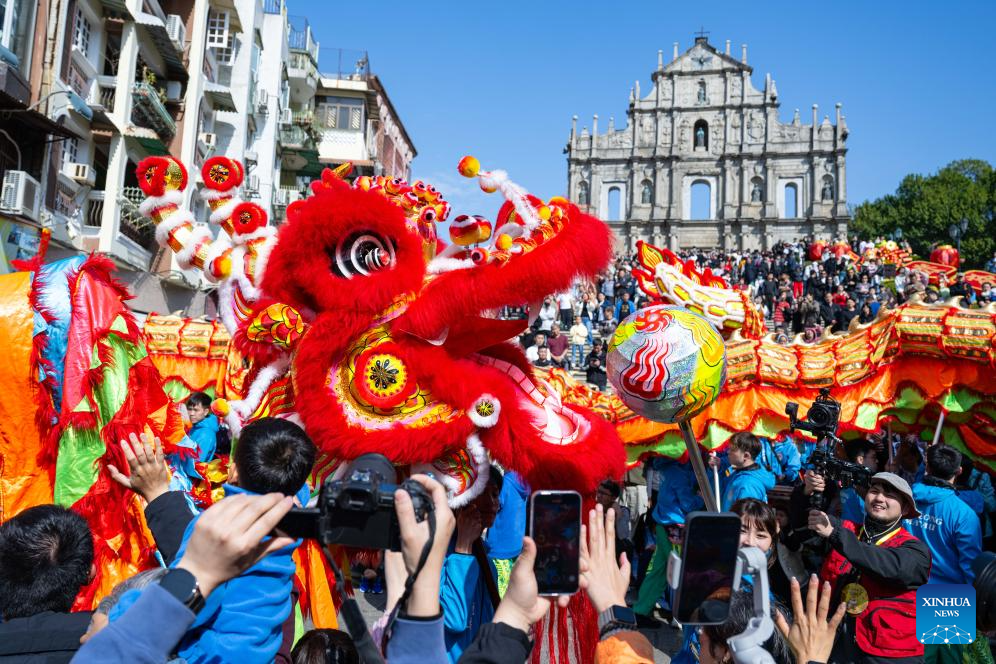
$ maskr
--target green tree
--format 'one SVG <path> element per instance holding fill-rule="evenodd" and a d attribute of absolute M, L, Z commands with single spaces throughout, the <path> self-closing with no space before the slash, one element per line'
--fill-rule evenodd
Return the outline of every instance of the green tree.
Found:
<path fill-rule="evenodd" d="M 910 243 L 915 253 L 927 259 L 934 244 L 953 243 L 948 232 L 949 225 L 968 219 L 968 229 L 961 241 L 962 266 L 968 268 L 981 268 L 996 250 L 996 171 L 991 164 L 982 160 L 968 159 L 952 162 L 932 175 L 909 174 L 903 179 L 895 193 L 858 205 L 854 213 L 853 230 L 866 237 L 887 236 L 898 228 L 902 229 L 904 239 Z"/>

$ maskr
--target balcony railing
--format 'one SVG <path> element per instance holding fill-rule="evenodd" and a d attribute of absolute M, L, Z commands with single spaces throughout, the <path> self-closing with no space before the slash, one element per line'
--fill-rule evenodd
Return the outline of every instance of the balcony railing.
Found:
<path fill-rule="evenodd" d="M 161 135 L 160 137 L 168 140 L 175 134 L 176 128 L 175 122 L 161 100 L 158 91 L 146 81 L 134 82 L 132 89 L 134 100 L 132 119 L 137 125 L 152 129 Z"/>
<path fill-rule="evenodd" d="M 302 149 L 311 145 L 311 138 L 308 132 L 300 126 L 294 125 L 289 126 L 280 127 L 280 141 L 282 146 L 286 148 L 297 149 Z"/>
<path fill-rule="evenodd" d="M 102 107 L 108 112 L 112 112 L 114 108 L 116 85 L 116 80 L 114 76 L 98 76 L 95 84 L 91 87 L 88 101 L 89 105 Z"/>
<path fill-rule="evenodd" d="M 321 77 L 342 80 L 366 80 L 370 75 L 369 57 L 366 51 L 350 49 L 327 49 L 322 52 L 322 58 L 319 62 Z"/>
<path fill-rule="evenodd" d="M 288 46 L 291 51 L 302 51 L 310 54 L 313 60 L 317 61 L 319 54 L 319 46 L 318 42 L 314 40 L 310 25 L 305 18 L 297 16 L 288 16 L 288 24 L 289 28 L 288 37 Z"/>
<path fill-rule="evenodd" d="M 298 125 L 312 125 L 314 121 L 314 111 L 310 109 L 306 109 L 304 110 L 292 110 L 291 115 L 293 124 Z"/>
<path fill-rule="evenodd" d="M 90 228 L 100 228 L 102 223 L 102 219 L 105 195 L 105 191 L 92 191 L 88 194 L 83 222 L 83 226 Z"/>
<path fill-rule="evenodd" d="M 288 76 L 295 77 L 293 70 L 299 70 L 304 73 L 295 76 L 304 77 L 313 77 L 317 83 L 318 70 L 311 56 L 303 52 L 290 52 L 288 62 Z"/>
<path fill-rule="evenodd" d="M 125 187 L 118 199 L 120 214 L 120 222 L 119 227 L 120 233 L 148 251 L 153 251 L 156 245 L 155 236 L 155 227 L 151 220 L 140 213 L 139 208 L 140 201 L 144 199 L 144 195 L 139 187 Z"/>
<path fill-rule="evenodd" d="M 282 0 L 265 0 L 264 5 L 264 13 L 269 14 L 274 14 L 278 15 L 282 13 L 282 7 L 283 5 Z"/>

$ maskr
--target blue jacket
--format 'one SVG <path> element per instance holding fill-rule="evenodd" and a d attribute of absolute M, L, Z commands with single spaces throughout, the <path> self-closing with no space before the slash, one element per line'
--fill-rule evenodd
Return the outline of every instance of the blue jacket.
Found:
<path fill-rule="evenodd" d="M 659 475 L 659 486 L 656 504 L 652 516 L 655 522 L 665 526 L 685 523 L 685 518 L 688 513 L 704 509 L 703 499 L 697 493 L 697 483 L 693 472 L 689 464 L 684 464 L 672 459 L 662 456 L 653 458 L 652 464 L 654 469 Z"/>
<path fill-rule="evenodd" d="M 426 619 L 408 618 L 399 616 L 396 620 L 391 638 L 387 645 L 386 660 L 392 664 L 444 664 L 448 663 L 444 642 L 444 620 L 442 616 L 435 619 Z"/>
<path fill-rule="evenodd" d="M 517 557 L 521 551 L 522 539 L 526 531 L 526 521 L 527 503 L 530 492 L 521 477 L 511 470 L 505 473 L 499 500 L 501 506 L 493 524 L 488 530 L 485 542 L 489 556 L 498 559 L 512 559 Z"/>
<path fill-rule="evenodd" d="M 210 461 L 214 458 L 217 441 L 217 436 L 220 429 L 220 425 L 217 417 L 213 414 L 209 413 L 204 419 L 193 425 L 187 435 L 197 444 L 199 459 L 200 461 L 205 463 Z"/>
<path fill-rule="evenodd" d="M 904 522 L 908 531 L 927 545 L 930 550 L 932 561 L 928 583 L 971 584 L 975 578 L 970 564 L 981 553 L 981 531 L 979 517 L 957 494 L 953 487 L 936 486 L 929 482 L 915 484 L 912 489 L 917 508 L 921 513 L 921 518 Z"/>
<path fill-rule="evenodd" d="M 799 479 L 799 475 L 802 465 L 802 460 L 799 451 L 792 439 L 787 439 L 774 445 L 773 449 L 775 456 L 781 467 L 781 481 L 788 483 L 793 483 Z"/>
<path fill-rule="evenodd" d="M 967 484 L 969 488 L 979 493 L 983 500 L 983 524 L 982 529 L 984 538 L 992 535 L 992 522 L 988 516 L 996 512 L 996 495 L 989 474 L 974 468 L 971 471 Z"/>
<path fill-rule="evenodd" d="M 840 491 L 841 515 L 841 519 L 858 524 L 863 523 L 866 514 L 865 501 L 852 486 Z"/>
<path fill-rule="evenodd" d="M 268 664 L 272 662 L 282 643 L 282 626 L 292 610 L 291 596 L 295 566 L 292 556 L 293 552 L 301 543 L 299 539 L 295 543 L 271 553 L 237 577 L 219 586 L 208 597 L 205 605 L 180 643 L 178 654 L 189 663 L 216 664 L 228 663 L 243 664 Z M 181 559 L 200 514 L 186 528 L 176 561 Z M 298 499 L 305 505 L 311 494 L 306 484 L 298 494 Z M 224 487 L 226 495 L 249 492 L 226 483 Z"/>
<path fill-rule="evenodd" d="M 471 645 L 482 625 L 491 622 L 494 616 L 494 609 L 478 563 L 475 557 L 469 554 L 460 554 L 451 552 L 446 556 L 442 573 L 440 596 L 440 604 L 443 612 L 445 645 L 448 659 L 455 664 L 465 649 Z M 497 577 L 494 567 L 490 563 L 487 572 Z"/>
<path fill-rule="evenodd" d="M 152 584 L 142 591 L 135 602 L 118 618 L 86 642 L 77 652 L 71 662 L 82 664 L 103 664 L 107 662 L 127 662 L 135 664 L 160 664 L 167 661 L 184 633 L 195 619 L 194 614 L 176 598 L 157 584 Z"/>
<path fill-rule="evenodd" d="M 775 486 L 774 476 L 769 472 L 760 466 L 756 466 L 751 469 L 734 471 L 727 480 L 722 492 L 721 511 L 729 511 L 730 507 L 738 500 L 745 498 L 754 498 L 767 503 L 767 491 Z"/>
<path fill-rule="evenodd" d="M 761 437 L 760 440 L 762 448 L 759 457 L 756 461 L 762 468 L 768 469 L 775 478 L 783 474 L 782 466 L 774 450 L 774 447 L 769 439 Z"/>

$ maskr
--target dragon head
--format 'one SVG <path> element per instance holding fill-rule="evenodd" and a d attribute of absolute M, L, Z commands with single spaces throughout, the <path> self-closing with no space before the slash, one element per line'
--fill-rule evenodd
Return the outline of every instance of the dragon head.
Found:
<path fill-rule="evenodd" d="M 306 427 L 327 455 L 346 460 L 367 452 L 383 452 L 396 463 L 432 471 L 445 479 L 457 504 L 475 496 L 486 480 L 490 458 L 521 472 L 533 486 L 593 489 L 600 479 L 621 474 L 625 456 L 613 428 L 584 408 L 561 403 L 556 392 L 536 378 L 520 350 L 506 342 L 525 330 L 527 320 L 499 320 L 494 314 L 504 306 L 528 304 L 571 286 L 577 278 L 594 277 L 611 259 L 611 237 L 605 225 L 562 198 L 544 202 L 523 192 L 501 175 L 497 187 L 512 192 L 498 214 L 495 233 L 489 221 L 480 217 L 457 217 L 450 229 L 450 246 L 437 239 L 436 224 L 447 218 L 448 206 L 433 186 L 385 178 L 358 178 L 351 186 L 327 171 L 310 197 L 288 209 L 288 223 L 281 229 L 263 281 L 264 293 L 313 313 L 313 320 L 293 359 L 295 406 Z"/>

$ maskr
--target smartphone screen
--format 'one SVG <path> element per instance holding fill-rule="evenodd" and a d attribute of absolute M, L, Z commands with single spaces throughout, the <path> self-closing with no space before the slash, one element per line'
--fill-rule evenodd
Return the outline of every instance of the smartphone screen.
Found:
<path fill-rule="evenodd" d="M 573 491 L 539 491 L 532 495 L 530 501 L 530 535 L 537 545 L 537 556 L 534 568 L 540 595 L 572 594 L 578 591 L 579 573 L 580 537 L 582 503 L 580 494 Z"/>
<path fill-rule="evenodd" d="M 682 624 L 721 624 L 727 620 L 740 538 L 741 520 L 736 514 L 726 513 L 693 512 L 687 517 L 684 534 L 681 575 L 675 599 L 675 619 Z"/>

